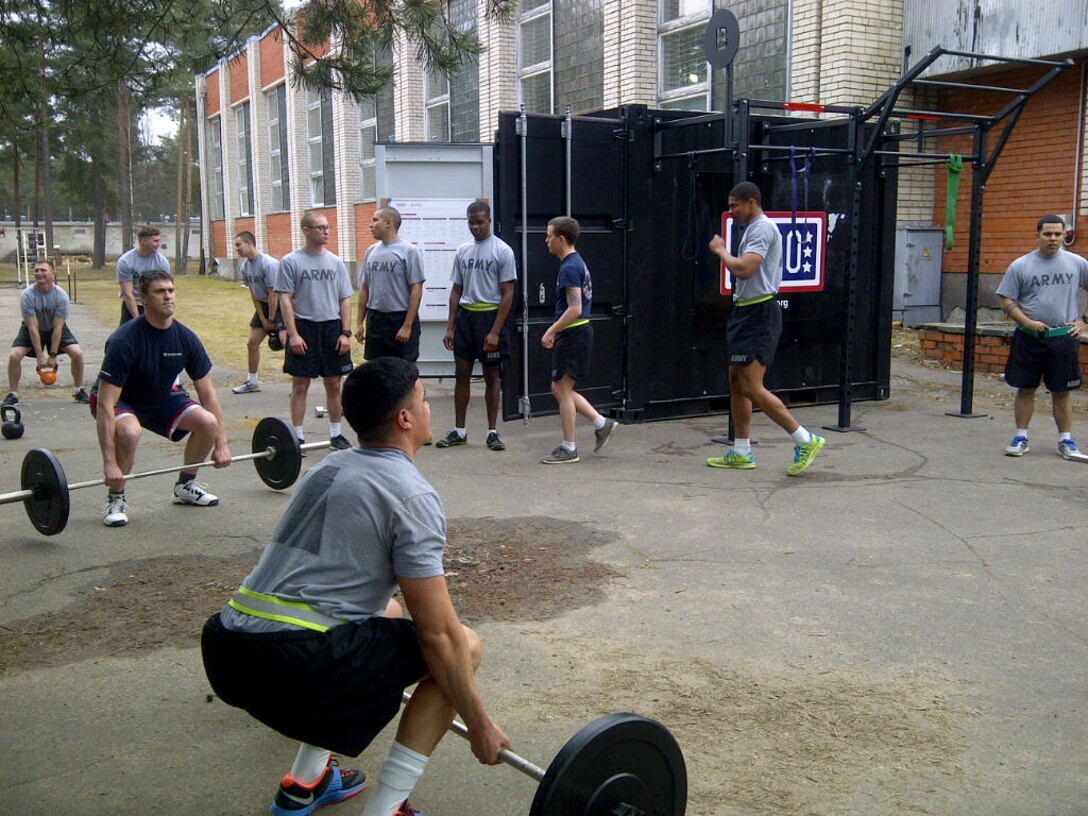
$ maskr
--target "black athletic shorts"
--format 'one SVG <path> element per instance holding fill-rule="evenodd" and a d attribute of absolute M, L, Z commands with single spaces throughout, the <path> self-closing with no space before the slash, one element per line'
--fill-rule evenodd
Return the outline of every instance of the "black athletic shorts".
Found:
<path fill-rule="evenodd" d="M 1015 388 L 1037 388 L 1042 380 L 1047 388 L 1050 392 L 1067 392 L 1081 387 L 1081 380 L 1078 356 L 1079 340 L 1069 335 L 1049 338 L 1034 337 L 1018 329 L 1013 334 L 1011 347 L 1005 370 L 1005 381 Z"/>
<path fill-rule="evenodd" d="M 757 360 L 767 368 L 772 364 L 777 348 L 782 328 L 782 309 L 774 298 L 744 306 L 734 306 L 727 320 L 727 347 L 728 365 L 743 367 Z"/>
<path fill-rule="evenodd" d="M 566 328 L 556 335 L 552 353 L 552 364 L 551 379 L 554 383 L 568 374 L 575 382 L 589 376 L 594 340 L 593 324 L 587 323 L 582 325 Z"/>
<path fill-rule="evenodd" d="M 509 321 L 505 322 L 499 334 L 498 348 L 493 352 L 484 352 L 484 341 L 494 325 L 497 309 L 482 311 L 469 310 L 462 306 L 458 310 L 455 320 L 454 353 L 456 358 L 468 360 L 480 360 L 484 366 L 498 365 L 510 357 L 510 342 Z"/>
<path fill-rule="evenodd" d="M 400 711 L 402 691 L 430 673 L 419 648 L 414 624 L 408 619 L 376 617 L 362 622 L 343 624 L 323 633 L 306 630 L 254 634 L 226 630 L 217 613 L 207 620 L 202 632 L 201 647 L 205 671 L 212 689 L 224 702 L 243 709 L 265 725 L 290 738 L 340 754 L 357 756 Z"/>
<path fill-rule="evenodd" d="M 36 357 L 27 325 L 22 323 L 15 339 L 12 344 L 12 348 L 19 347 L 29 349 L 27 356 Z M 79 344 L 76 339 L 65 324 L 62 330 L 59 353 L 63 353 L 66 346 Z M 52 331 L 47 333 L 39 332 L 39 337 L 43 350 L 48 354 L 52 340 Z"/>
<path fill-rule="evenodd" d="M 395 338 L 404 323 L 407 312 L 381 312 L 369 310 L 367 314 L 366 339 L 364 349 L 364 359 L 371 360 L 384 356 L 396 357 L 412 362 L 418 361 L 421 326 L 418 316 L 412 327 L 408 343 L 398 343 Z"/>
<path fill-rule="evenodd" d="M 283 372 L 295 377 L 309 378 L 342 376 L 351 372 L 353 365 L 349 351 L 339 355 L 336 350 L 337 341 L 343 329 L 340 320 L 315 322 L 296 318 L 295 323 L 299 334 L 307 344 L 307 350 L 302 356 L 292 352 L 289 343 L 285 349 Z"/>
<path fill-rule="evenodd" d="M 121 312 L 119 325 L 122 325 L 133 318 L 129 312 L 125 303 L 122 301 L 121 308 Z M 138 315 L 143 315 L 145 311 L 143 305 L 139 303 L 139 297 L 137 294 L 137 303 Z"/>
<path fill-rule="evenodd" d="M 263 328 L 259 313 L 255 311 L 249 324 L 250 327 L 259 329 Z M 269 313 L 269 304 L 264 301 L 257 301 L 260 307 L 260 312 L 267 320 Z M 279 330 L 285 327 L 281 313 L 277 312 L 277 316 L 273 323 Z"/>

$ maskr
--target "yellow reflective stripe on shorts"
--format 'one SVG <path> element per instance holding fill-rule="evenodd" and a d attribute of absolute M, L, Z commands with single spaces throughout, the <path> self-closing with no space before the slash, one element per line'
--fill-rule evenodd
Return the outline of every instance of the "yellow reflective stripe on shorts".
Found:
<path fill-rule="evenodd" d="M 588 324 L 590 322 L 588 318 L 583 318 L 576 321 L 565 327 L 561 331 L 565 331 L 568 329 Z"/>
<path fill-rule="evenodd" d="M 228 604 L 232 608 L 240 612 L 264 619 L 290 624 L 315 631 L 324 632 L 344 622 L 321 614 L 305 603 L 284 600 L 240 586 Z"/>
<path fill-rule="evenodd" d="M 498 304 L 482 303 L 478 303 L 474 304 L 459 304 L 459 307 L 471 312 L 492 312 L 498 310 Z"/>
<path fill-rule="evenodd" d="M 776 297 L 777 293 L 773 293 L 757 298 L 746 300 L 739 300 L 735 301 L 735 306 L 749 306 L 768 301 Z"/>

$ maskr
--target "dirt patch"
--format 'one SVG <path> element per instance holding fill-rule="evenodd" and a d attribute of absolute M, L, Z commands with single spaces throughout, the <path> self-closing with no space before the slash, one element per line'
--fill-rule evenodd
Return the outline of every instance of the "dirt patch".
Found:
<path fill-rule="evenodd" d="M 561 716 L 587 722 L 610 711 L 629 710 L 660 720 L 675 735 L 685 754 L 689 783 L 688 813 L 768 814 L 917 813 L 942 812 L 933 794 L 968 784 L 962 733 L 975 711 L 946 702 L 948 681 L 912 673 L 877 677 L 841 671 L 812 674 L 794 666 L 745 664 L 722 666 L 706 660 L 647 660 L 645 654 L 575 642 L 564 633 L 565 652 L 580 655 L 563 668 L 564 688 L 534 694 L 525 704 L 543 723 Z"/>
<path fill-rule="evenodd" d="M 0 626 L 0 673 L 31 668 L 63 665 L 95 657 L 134 653 L 163 646 L 194 647 L 206 618 L 221 607 L 257 561 L 259 550 L 228 560 L 195 557 L 146 560 L 118 566 L 108 583 L 88 588 L 68 609 Z M 618 573 L 587 557 L 591 549 L 608 541 L 609 536 L 576 523 L 542 518 L 450 520 L 445 563 L 451 595 L 462 619 L 469 624 L 491 621 L 544 620 L 574 608 L 600 602 L 605 584 Z"/>

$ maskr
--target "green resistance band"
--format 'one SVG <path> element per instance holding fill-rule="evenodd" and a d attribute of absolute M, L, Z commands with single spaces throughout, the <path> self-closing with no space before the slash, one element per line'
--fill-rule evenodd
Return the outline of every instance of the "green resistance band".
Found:
<path fill-rule="evenodd" d="M 956 209 L 959 181 L 964 166 L 962 154 L 951 154 L 946 162 L 948 173 L 946 205 L 945 250 L 950 251 L 953 245 L 953 231 Z"/>

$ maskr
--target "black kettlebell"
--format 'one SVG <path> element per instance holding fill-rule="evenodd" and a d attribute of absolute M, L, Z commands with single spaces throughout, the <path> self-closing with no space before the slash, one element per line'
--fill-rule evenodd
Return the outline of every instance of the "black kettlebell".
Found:
<path fill-rule="evenodd" d="M 2 425 L 0 425 L 0 431 L 4 438 L 11 440 L 18 439 L 23 436 L 25 428 L 21 421 L 21 413 L 17 407 L 13 405 L 0 406 L 0 419 L 2 419 Z"/>

